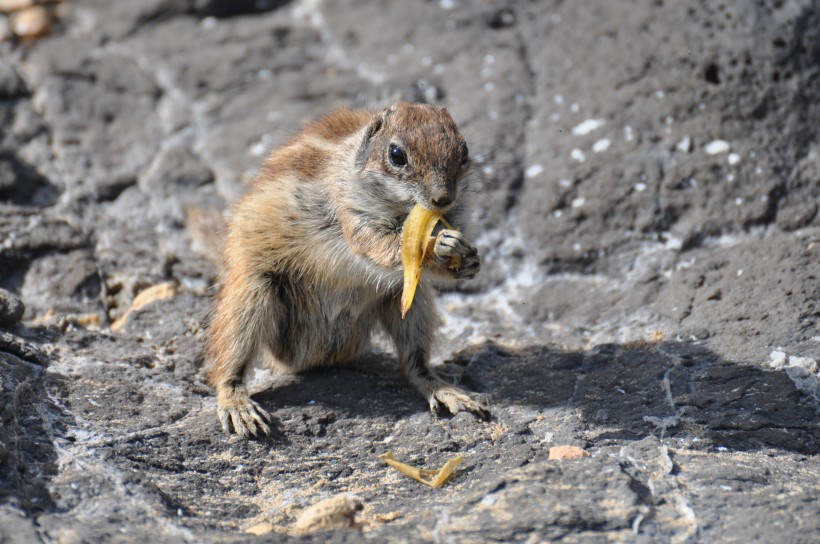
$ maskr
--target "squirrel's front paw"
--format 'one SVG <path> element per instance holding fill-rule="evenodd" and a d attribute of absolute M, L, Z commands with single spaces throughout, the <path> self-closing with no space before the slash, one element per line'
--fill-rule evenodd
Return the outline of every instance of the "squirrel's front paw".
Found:
<path fill-rule="evenodd" d="M 475 277 L 480 268 L 480 260 L 477 249 L 469 244 L 464 238 L 462 233 L 456 230 L 442 229 L 435 238 L 434 253 L 436 260 L 445 265 L 455 279 L 469 279 Z M 451 261 L 453 257 L 460 259 L 460 263 Z"/>
<path fill-rule="evenodd" d="M 234 432 L 247 440 L 250 436 L 264 435 L 269 433 L 270 429 L 267 423 L 271 422 L 271 415 L 256 402 L 251 399 L 243 386 L 232 388 L 226 388 L 218 393 L 218 401 L 217 414 L 223 430 L 227 433 Z"/>

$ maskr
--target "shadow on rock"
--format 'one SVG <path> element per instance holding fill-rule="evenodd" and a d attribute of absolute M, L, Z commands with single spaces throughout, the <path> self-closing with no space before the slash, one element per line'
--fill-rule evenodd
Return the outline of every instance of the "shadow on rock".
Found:
<path fill-rule="evenodd" d="M 0 200 L 8 203 L 22 205 L 31 205 L 39 207 L 48 207 L 55 204 L 61 192 L 46 178 L 39 173 L 31 166 L 22 161 L 16 154 L 0 150 Z"/>
<path fill-rule="evenodd" d="M 533 346 L 513 353 L 491 343 L 461 353 L 452 361 L 464 368 L 464 380 L 468 387 L 491 394 L 497 406 L 525 405 L 537 409 L 558 409 L 565 419 L 578 411 L 586 438 L 597 446 L 616 444 L 624 440 L 639 440 L 651 435 L 689 439 L 704 446 L 746 451 L 771 448 L 807 454 L 820 452 L 820 427 L 813 401 L 797 389 L 786 373 L 725 360 L 703 347 L 690 344 L 665 342 L 656 344 L 625 345 L 603 344 L 586 353 L 562 352 L 543 346 Z M 548 423 L 543 430 L 552 433 Z"/>
<path fill-rule="evenodd" d="M 306 436 L 324 436 L 328 425 L 338 420 L 349 418 L 359 418 L 364 414 L 374 417 L 402 418 L 427 409 L 427 404 L 404 379 L 393 360 L 383 355 L 371 354 L 348 366 L 314 370 L 299 374 L 281 376 L 272 387 L 253 396 L 276 418 L 278 413 L 283 411 L 289 415 L 296 413 L 301 414 L 287 422 L 282 430 L 285 434 L 294 433 Z"/>

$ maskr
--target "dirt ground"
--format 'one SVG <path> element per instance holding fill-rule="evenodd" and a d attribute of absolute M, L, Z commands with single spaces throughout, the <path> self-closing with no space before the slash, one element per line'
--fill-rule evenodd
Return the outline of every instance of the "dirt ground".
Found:
<path fill-rule="evenodd" d="M 815 542 L 820 531 L 820 212 L 820 7 L 816 1 L 425 1 L 65 0 L 53 9 L 52 36 L 36 40 L 9 39 L 0 44 L 0 536 L 2 542 L 519 542 Z M 254 396 L 277 420 L 270 438 L 247 441 L 220 432 L 212 390 L 203 381 L 200 337 L 216 273 L 203 246 L 190 236 L 191 210 L 223 212 L 245 190 L 268 152 L 334 105 L 376 108 L 401 98 L 446 105 L 461 128 L 482 174 L 473 193 L 476 241 L 483 258 L 480 278 L 438 299 L 444 319 L 435 361 L 446 378 L 490 397 L 492 418 L 434 416 L 401 376 L 388 345 L 376 338 L 373 354 L 349 367 L 281 377 L 276 387 Z M 390 450 L 405 463 L 437 468 L 459 453 L 465 459 L 449 483 L 433 490 L 399 474 L 377 457 Z M 299 518 L 311 505 L 346 493 L 351 528 L 309 527 Z M 579 446 L 591 455 L 577 460 L 550 460 L 550 447 Z"/>

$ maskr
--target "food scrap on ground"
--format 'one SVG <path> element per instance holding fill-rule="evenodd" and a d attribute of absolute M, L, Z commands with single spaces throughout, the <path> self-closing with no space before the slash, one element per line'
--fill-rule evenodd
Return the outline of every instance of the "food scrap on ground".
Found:
<path fill-rule="evenodd" d="M 178 285 L 174 282 L 170 281 L 160 283 L 150 287 L 142 291 L 135 297 L 128 311 L 111 325 L 111 330 L 115 332 L 119 332 L 123 330 L 131 313 L 140 309 L 154 301 L 170 299 L 177 295 L 178 291 Z"/>
<path fill-rule="evenodd" d="M 402 473 L 414 479 L 435 489 L 441 487 L 453 473 L 458 466 L 463 460 L 463 456 L 459 455 L 450 459 L 438 470 L 423 469 L 406 464 L 396 460 L 391 450 L 383 454 L 378 457 Z"/>

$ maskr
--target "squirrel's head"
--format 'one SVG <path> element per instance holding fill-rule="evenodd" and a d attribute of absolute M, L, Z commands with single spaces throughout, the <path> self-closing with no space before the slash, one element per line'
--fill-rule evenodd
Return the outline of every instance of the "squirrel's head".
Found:
<path fill-rule="evenodd" d="M 455 202 L 459 187 L 466 174 L 470 164 L 467 145 L 446 108 L 423 104 L 398 102 L 376 114 L 366 130 L 356 158 L 356 165 L 362 175 L 375 183 L 389 185 L 389 193 L 403 195 L 408 205 L 417 203 L 431 210 L 446 212 Z"/>

